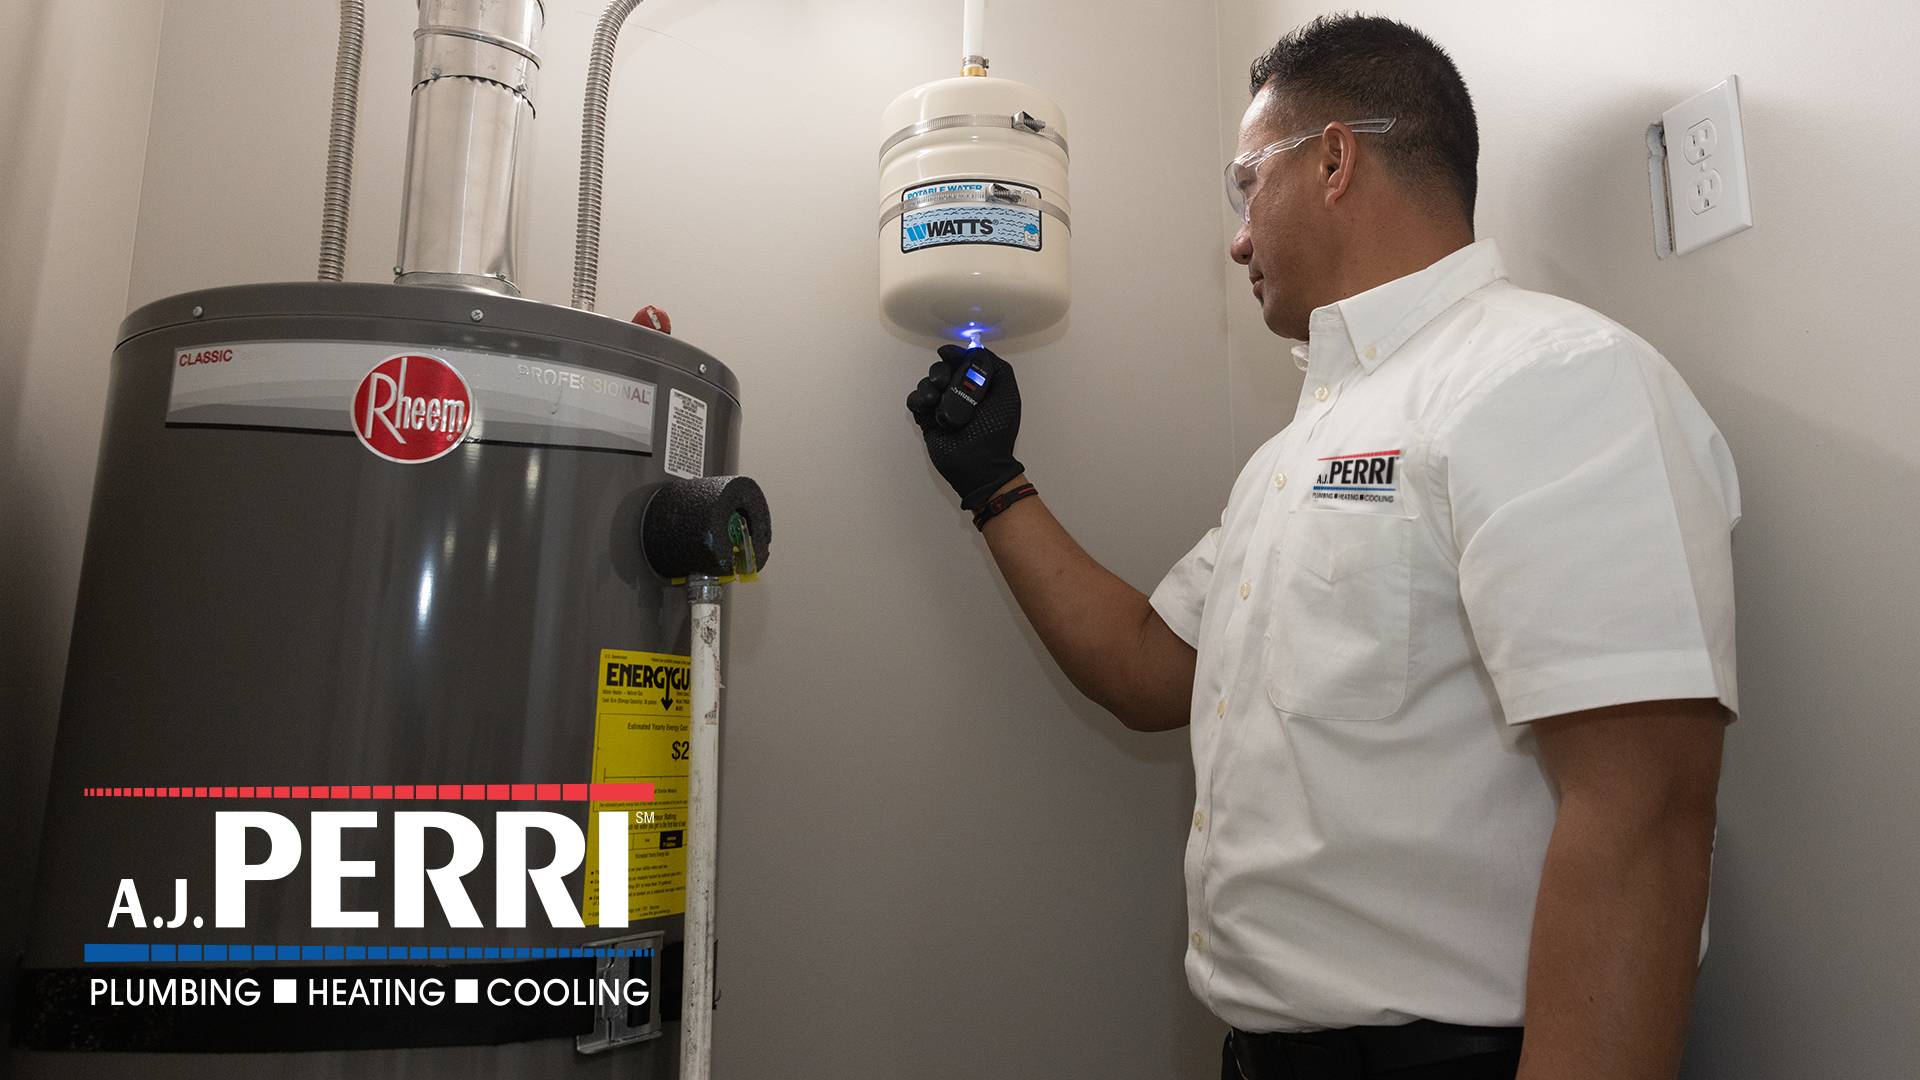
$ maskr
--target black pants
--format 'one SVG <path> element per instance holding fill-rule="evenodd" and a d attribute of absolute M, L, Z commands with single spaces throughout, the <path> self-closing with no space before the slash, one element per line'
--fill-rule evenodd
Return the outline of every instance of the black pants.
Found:
<path fill-rule="evenodd" d="M 1270 1068 L 1259 1076 L 1243 1072 L 1235 1057 L 1231 1031 L 1223 1043 L 1221 1080 L 1515 1080 L 1520 1058 L 1520 1049 L 1473 1055 L 1410 1068 L 1376 1071 L 1359 1066 L 1324 1068 L 1287 1068 L 1283 1064 L 1277 1072 Z"/>

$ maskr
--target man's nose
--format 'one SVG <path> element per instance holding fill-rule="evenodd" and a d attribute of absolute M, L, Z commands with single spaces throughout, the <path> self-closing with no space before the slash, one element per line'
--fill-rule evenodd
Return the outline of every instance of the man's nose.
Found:
<path fill-rule="evenodd" d="M 1253 251 L 1253 247 L 1249 224 L 1244 221 L 1230 244 L 1229 253 L 1233 261 L 1241 265 L 1249 265 Z"/>

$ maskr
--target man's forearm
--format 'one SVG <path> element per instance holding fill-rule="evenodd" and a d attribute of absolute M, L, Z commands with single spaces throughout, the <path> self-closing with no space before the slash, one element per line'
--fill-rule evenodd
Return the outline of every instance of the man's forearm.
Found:
<path fill-rule="evenodd" d="M 1036 496 L 1019 501 L 988 522 L 984 532 L 990 551 L 1021 608 L 1057 664 L 1080 691 L 1137 730 L 1164 730 L 1186 723 L 1193 676 L 1193 651 L 1177 640 L 1153 639 L 1148 630 L 1154 614 L 1145 596 L 1099 564 L 1078 545 Z M 1003 491 L 1025 482 L 1024 475 L 1006 484 Z"/>
<path fill-rule="evenodd" d="M 1639 829 L 1580 805 L 1563 805 L 1547 853 L 1534 921 L 1526 998 L 1526 1033 L 1520 1080 L 1672 1080 L 1683 1049 L 1709 883 L 1713 824 L 1712 813 L 1675 813 Z"/>

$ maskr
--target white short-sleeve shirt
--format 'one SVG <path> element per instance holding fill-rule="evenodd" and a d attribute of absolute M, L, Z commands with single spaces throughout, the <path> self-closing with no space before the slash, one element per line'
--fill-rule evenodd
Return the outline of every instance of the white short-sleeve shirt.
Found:
<path fill-rule="evenodd" d="M 1511 286 L 1493 241 L 1479 241 L 1416 273 L 1311 313 L 1309 345 L 1294 349 L 1306 377 L 1293 422 L 1255 454 L 1236 482 L 1221 520 L 1155 589 L 1152 606 L 1198 653 L 1190 726 L 1198 795 L 1185 863 L 1190 937 L 1185 967 L 1194 992 L 1219 1018 L 1246 1030 L 1298 1030 L 1426 1019 L 1479 1026 L 1521 1023 L 1530 925 L 1556 802 L 1525 722 L 1584 709 L 1658 699 L 1715 698 L 1737 712 L 1730 533 L 1740 514 L 1736 470 L 1723 438 L 1674 369 L 1644 340 L 1580 304 Z"/>

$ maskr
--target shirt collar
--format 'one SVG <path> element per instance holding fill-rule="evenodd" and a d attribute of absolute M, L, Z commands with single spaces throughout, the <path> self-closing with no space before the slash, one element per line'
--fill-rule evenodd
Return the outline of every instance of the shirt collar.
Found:
<path fill-rule="evenodd" d="M 1485 239 L 1461 248 L 1421 270 L 1386 283 L 1311 313 L 1310 332 L 1342 331 L 1361 369 L 1370 374 L 1418 331 L 1451 306 L 1485 286 L 1508 276 L 1495 240 Z M 1300 345 L 1292 350 L 1296 366 L 1306 371 L 1308 346 Z"/>

